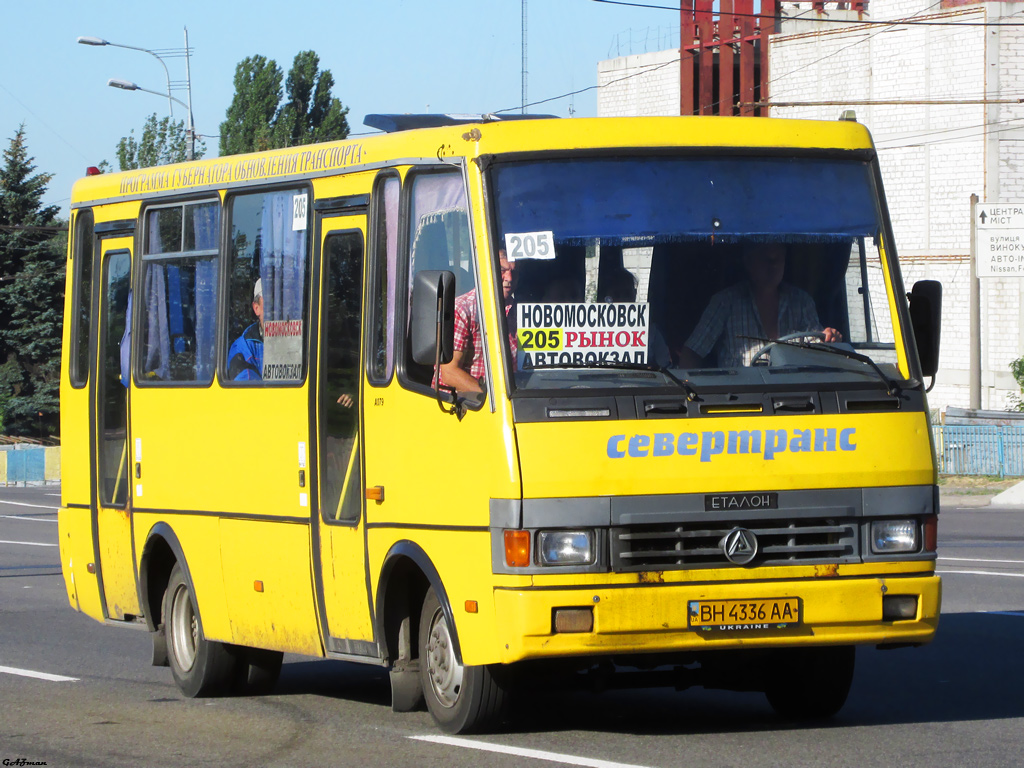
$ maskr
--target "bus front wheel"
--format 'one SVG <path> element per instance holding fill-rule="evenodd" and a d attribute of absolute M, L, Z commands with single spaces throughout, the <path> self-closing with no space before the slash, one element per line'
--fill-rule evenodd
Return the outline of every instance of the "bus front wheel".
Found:
<path fill-rule="evenodd" d="M 454 629 L 450 626 L 434 589 L 429 588 L 422 607 L 419 628 L 419 664 L 422 686 L 428 709 L 436 723 L 445 731 L 451 733 L 463 733 L 483 730 L 494 724 L 501 715 L 505 702 L 505 690 L 496 678 L 494 668 L 487 666 L 467 666 L 460 663 L 455 652 Z"/>
<path fill-rule="evenodd" d="M 789 649 L 775 653 L 770 659 L 771 669 L 769 673 L 765 692 L 769 703 L 776 712 L 785 719 L 802 721 L 828 718 L 836 714 L 845 704 L 852 682 L 855 660 L 855 646 L 840 646 L 799 649 Z"/>
<path fill-rule="evenodd" d="M 181 691 L 188 697 L 199 697 L 216 695 L 226 692 L 235 672 L 237 660 L 223 643 L 207 640 L 202 631 L 196 601 L 180 564 L 174 564 L 164 596 L 162 609 L 166 636 L 168 661 L 175 681 Z"/>

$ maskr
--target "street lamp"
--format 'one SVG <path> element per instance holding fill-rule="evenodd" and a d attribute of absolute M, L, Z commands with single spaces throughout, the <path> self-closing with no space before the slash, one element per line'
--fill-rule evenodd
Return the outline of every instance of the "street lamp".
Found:
<path fill-rule="evenodd" d="M 171 96 L 171 83 L 168 68 L 163 60 L 163 56 L 155 51 L 139 47 L 114 43 L 98 37 L 88 36 L 79 36 L 76 41 L 80 44 L 92 46 L 109 46 L 122 48 L 144 52 L 153 56 L 159 61 L 165 72 L 167 88 L 167 93 L 157 95 L 166 95 L 168 99 L 168 104 L 171 117 L 173 118 L 173 108 L 172 101 L 176 101 L 180 104 L 181 102 Z"/>
<path fill-rule="evenodd" d="M 81 36 L 76 39 L 79 44 L 94 46 L 111 46 L 144 52 L 156 58 L 164 69 L 167 88 L 166 94 L 142 88 L 129 81 L 110 79 L 107 85 L 127 90 L 140 90 L 167 97 L 170 116 L 173 120 L 173 103 L 175 102 L 185 107 L 188 115 L 187 143 L 187 160 L 194 160 L 195 144 L 195 134 L 192 110 L 192 101 L 190 67 L 190 53 L 187 26 L 184 30 L 185 47 L 181 49 L 162 49 L 156 51 L 139 47 L 114 43 L 98 37 L 88 36 Z M 184 83 L 188 96 L 188 105 L 172 95 L 172 84 L 164 57 L 184 56 L 186 65 L 186 79 Z M 174 87 L 181 87 L 182 83 L 178 81 Z"/>
<path fill-rule="evenodd" d="M 188 120 L 187 135 L 188 139 L 187 150 L 187 160 L 193 160 L 194 156 L 195 134 L 191 110 L 187 104 L 169 94 L 164 94 L 160 92 L 144 88 L 131 81 L 119 79 L 108 79 L 108 86 L 124 90 L 133 91 L 141 91 L 155 95 L 162 96 L 166 95 L 168 99 L 178 103 L 185 108 L 188 114 Z"/>

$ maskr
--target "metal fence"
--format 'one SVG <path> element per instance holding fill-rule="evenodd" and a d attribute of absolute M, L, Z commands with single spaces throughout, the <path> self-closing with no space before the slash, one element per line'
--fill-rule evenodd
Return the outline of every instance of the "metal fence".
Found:
<path fill-rule="evenodd" d="M 1005 477 L 1024 476 L 1024 426 L 988 426 L 932 425 L 939 474 L 984 475 Z"/>

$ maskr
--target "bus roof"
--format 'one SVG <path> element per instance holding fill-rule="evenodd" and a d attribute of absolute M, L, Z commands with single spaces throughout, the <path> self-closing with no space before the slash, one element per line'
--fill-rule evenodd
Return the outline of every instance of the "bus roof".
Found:
<path fill-rule="evenodd" d="M 770 118 L 698 117 L 547 118 L 465 122 L 458 115 L 448 126 L 396 129 L 388 133 L 351 137 L 345 140 L 208 159 L 82 178 L 73 186 L 71 207 L 250 185 L 256 183 L 297 181 L 331 174 L 443 159 L 518 152 L 677 148 L 829 149 L 844 150 L 870 149 L 874 146 L 867 128 L 853 121 L 819 121 Z"/>

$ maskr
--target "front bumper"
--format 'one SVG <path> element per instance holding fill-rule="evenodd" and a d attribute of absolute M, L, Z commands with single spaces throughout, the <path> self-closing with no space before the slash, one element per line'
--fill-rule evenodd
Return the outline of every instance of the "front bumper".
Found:
<path fill-rule="evenodd" d="M 798 579 L 731 583 L 613 585 L 511 588 L 496 588 L 494 596 L 502 663 L 533 659 L 578 656 L 677 653 L 712 650 L 852 644 L 922 644 L 931 640 L 937 628 L 941 602 L 941 580 L 933 574 L 913 574 L 807 580 Z M 694 600 L 751 600 L 799 597 L 803 612 L 801 624 L 786 629 L 701 631 L 688 627 L 688 603 Z M 557 608 L 593 608 L 593 631 L 555 633 L 553 615 Z M 917 595 L 917 616 L 906 620 L 882 621 L 882 603 L 885 595 Z"/>

